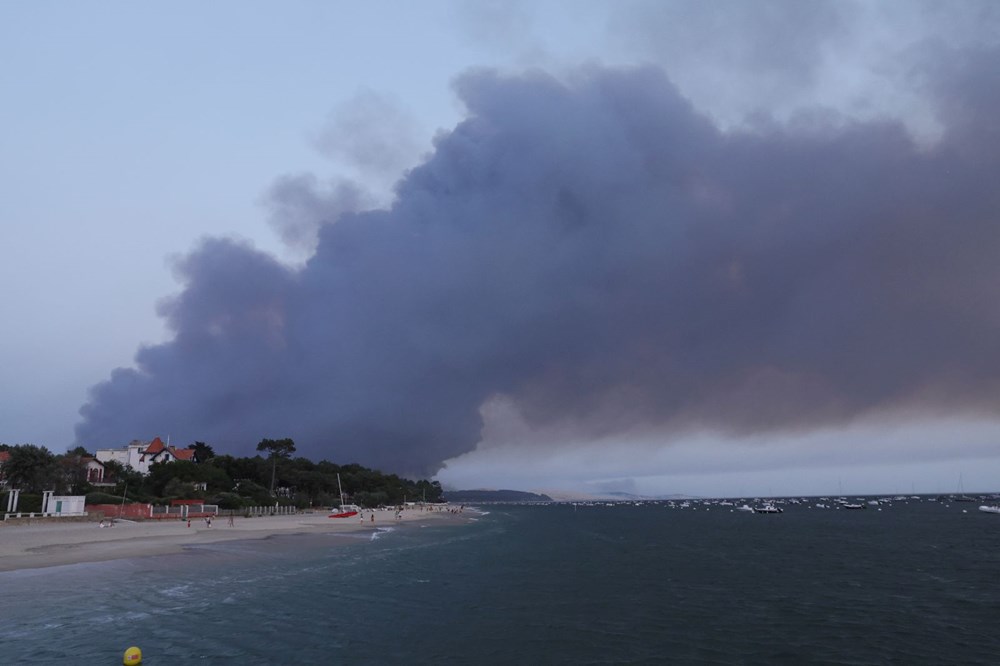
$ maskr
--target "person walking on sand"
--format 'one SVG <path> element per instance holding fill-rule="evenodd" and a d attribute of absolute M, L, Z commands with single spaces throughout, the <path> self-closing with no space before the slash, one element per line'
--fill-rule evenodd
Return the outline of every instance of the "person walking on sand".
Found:
<path fill-rule="evenodd" d="M 232 527 L 234 527 L 234 515 L 231 510 L 228 519 L 228 525 Z"/>

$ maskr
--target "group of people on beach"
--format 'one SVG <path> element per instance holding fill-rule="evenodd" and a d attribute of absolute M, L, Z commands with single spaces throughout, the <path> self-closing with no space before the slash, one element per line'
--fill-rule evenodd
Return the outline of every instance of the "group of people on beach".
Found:
<path fill-rule="evenodd" d="M 235 526 L 234 514 L 231 511 L 228 516 L 228 526 L 233 527 Z M 204 518 L 207 529 L 212 527 L 213 516 L 207 516 Z M 191 528 L 191 519 L 190 516 L 187 520 L 187 526 Z"/>

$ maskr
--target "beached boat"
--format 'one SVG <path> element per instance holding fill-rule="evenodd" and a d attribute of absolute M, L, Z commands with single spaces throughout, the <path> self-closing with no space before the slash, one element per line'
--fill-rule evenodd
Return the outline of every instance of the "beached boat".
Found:
<path fill-rule="evenodd" d="M 328 518 L 348 518 L 358 516 L 360 512 L 360 507 L 353 505 L 341 505 L 335 512 L 330 514 Z"/>
<path fill-rule="evenodd" d="M 340 507 L 328 516 L 330 518 L 348 518 L 358 516 L 361 511 L 361 507 L 353 504 L 345 504 L 343 494 L 339 473 L 337 475 L 339 493 L 341 502 Z"/>
<path fill-rule="evenodd" d="M 979 505 L 979 511 L 983 512 L 1000 514 L 1000 505 Z"/>

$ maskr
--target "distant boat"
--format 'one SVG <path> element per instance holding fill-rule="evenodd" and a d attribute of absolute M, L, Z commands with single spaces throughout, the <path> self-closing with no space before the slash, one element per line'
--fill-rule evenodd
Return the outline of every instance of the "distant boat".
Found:
<path fill-rule="evenodd" d="M 773 503 L 767 503 L 765 504 L 754 508 L 755 513 L 759 513 L 770 514 L 783 513 L 783 509 L 774 505 Z"/>
<path fill-rule="evenodd" d="M 979 507 L 979 511 L 989 513 L 993 513 L 1000 514 L 1000 505 L 983 505 Z"/>
<path fill-rule="evenodd" d="M 328 516 L 330 518 L 349 518 L 359 515 L 361 508 L 356 505 L 351 504 L 349 505 L 344 503 L 343 493 L 339 473 L 337 475 L 339 493 L 341 502 L 338 510 Z"/>
<path fill-rule="evenodd" d="M 956 502 L 973 502 L 977 499 L 969 496 L 965 494 L 962 478 L 961 472 L 959 476 L 958 491 L 958 496 L 952 496 L 952 500 Z"/>
<path fill-rule="evenodd" d="M 867 508 L 867 506 L 863 504 L 842 503 L 843 508 L 853 510 L 862 510 Z"/>

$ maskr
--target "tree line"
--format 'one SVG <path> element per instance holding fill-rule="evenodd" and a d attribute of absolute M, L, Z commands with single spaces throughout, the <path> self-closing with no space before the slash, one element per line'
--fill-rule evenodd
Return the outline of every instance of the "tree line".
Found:
<path fill-rule="evenodd" d="M 346 501 L 365 507 L 393 506 L 408 502 L 441 502 L 443 493 L 439 481 L 413 480 L 354 464 L 339 465 L 325 460 L 317 462 L 301 457 L 292 457 L 296 447 L 291 439 L 263 439 L 257 446 L 258 455 L 251 457 L 217 456 L 211 446 L 200 441 L 186 447 L 194 451 L 194 461 L 154 462 L 146 476 L 115 461 L 103 462 L 106 485 L 96 486 L 87 479 L 87 462 L 94 455 L 81 446 L 62 454 L 53 454 L 44 447 L 29 444 L 17 445 L 0 444 L 0 450 L 9 453 L 7 461 L 0 464 L 0 478 L 5 479 L 7 487 L 21 489 L 21 511 L 40 511 L 42 491 L 50 490 L 67 495 L 86 495 L 88 504 L 131 502 L 166 504 L 173 499 L 202 499 L 223 509 L 238 509 L 248 506 L 273 505 L 293 505 L 299 508 L 336 506 L 340 504 L 339 477 Z"/>

